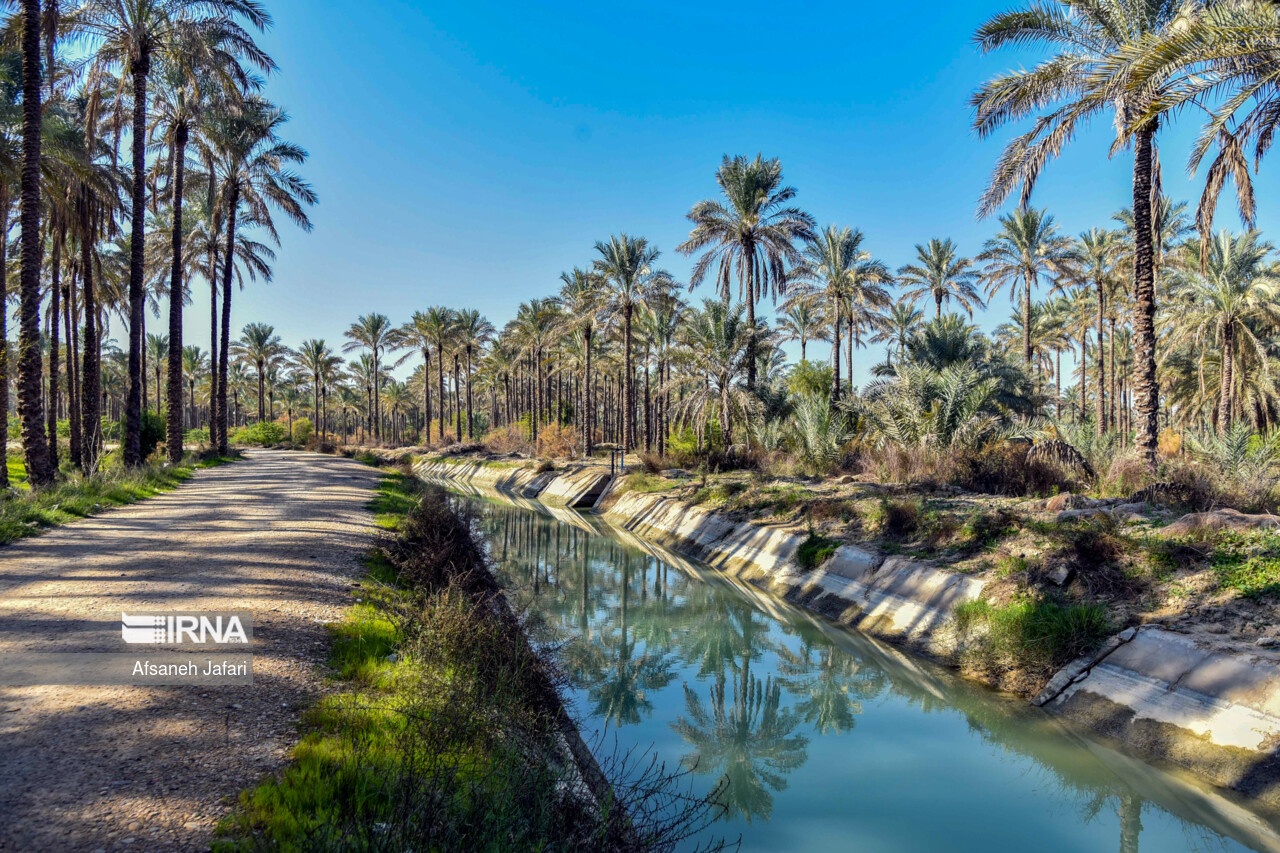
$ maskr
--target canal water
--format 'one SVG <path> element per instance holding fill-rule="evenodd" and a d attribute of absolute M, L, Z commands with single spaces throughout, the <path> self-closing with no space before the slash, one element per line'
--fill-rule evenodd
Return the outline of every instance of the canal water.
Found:
<path fill-rule="evenodd" d="M 723 813 L 704 835 L 738 840 L 745 851 L 860 851 L 864 853 L 937 853 L 941 851 L 1122 851 L 1280 851 L 1275 815 L 1263 816 L 1236 799 L 1163 771 L 1017 700 L 1003 697 L 879 641 L 846 630 L 581 514 L 516 500 L 515 504 L 470 496 L 459 498 L 472 512 L 503 584 L 528 615 L 537 641 L 561 644 L 557 658 L 569 681 L 568 695 L 589 741 L 611 748 L 653 750 L 661 760 L 690 769 L 689 779 L 700 794 L 718 789 Z"/>

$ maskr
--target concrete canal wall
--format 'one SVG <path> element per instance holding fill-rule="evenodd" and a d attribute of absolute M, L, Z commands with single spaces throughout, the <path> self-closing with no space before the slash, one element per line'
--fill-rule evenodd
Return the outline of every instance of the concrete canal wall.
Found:
<path fill-rule="evenodd" d="M 1280 808 L 1280 654 L 1272 650 L 1244 650 L 1207 638 L 1193 638 L 1148 625 L 1127 630 L 1111 638 L 1099 651 L 1073 662 L 1056 674 L 1032 703 L 1189 770 L 1217 784 Z M 818 568 L 804 568 L 796 558 L 808 532 L 734 520 L 725 514 L 657 494 L 628 492 L 613 500 L 601 517 L 629 535 L 660 544 L 684 557 L 696 560 L 842 625 L 903 645 L 945 662 L 954 658 L 958 642 L 952 619 L 956 605 L 979 598 L 985 582 L 946 569 L 846 543 Z M 479 484 L 513 496 L 568 507 L 591 507 L 608 484 L 608 470 L 586 465 L 545 472 L 480 463 L 425 460 L 414 468 L 419 475 L 463 485 Z"/>

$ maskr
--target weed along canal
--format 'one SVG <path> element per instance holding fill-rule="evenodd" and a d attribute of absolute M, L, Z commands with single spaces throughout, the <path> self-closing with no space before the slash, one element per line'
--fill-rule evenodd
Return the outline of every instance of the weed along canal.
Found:
<path fill-rule="evenodd" d="M 899 649 L 835 625 L 577 512 L 454 492 L 471 513 L 513 603 L 525 611 L 535 642 L 558 645 L 557 657 L 586 739 L 603 751 L 641 750 L 688 771 L 687 783 L 700 795 L 716 790 L 721 816 L 704 835 L 741 841 L 741 850 L 879 851 L 1107 851 L 1165 853 L 1188 851 L 1280 850 L 1275 817 L 1178 773 L 1158 769 L 1109 742 L 1074 729 L 1020 700 L 1004 697 Z"/>

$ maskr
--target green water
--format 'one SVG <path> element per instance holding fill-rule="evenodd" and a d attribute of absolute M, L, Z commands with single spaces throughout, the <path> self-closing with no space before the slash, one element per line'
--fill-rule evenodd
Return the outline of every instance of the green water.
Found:
<path fill-rule="evenodd" d="M 529 614 L 537 640 L 564 643 L 557 656 L 570 682 L 569 693 L 588 739 L 604 730 L 609 747 L 652 749 L 662 759 L 691 768 L 694 787 L 705 793 L 723 781 L 723 817 L 705 833 L 742 842 L 741 849 L 753 851 L 1106 851 L 1165 853 L 1184 851 L 1280 850 L 1276 826 L 1240 802 L 1165 773 L 1109 745 L 1064 726 L 1027 703 L 999 696 L 894 648 L 835 626 L 578 514 L 521 507 L 467 497 L 503 582 Z"/>

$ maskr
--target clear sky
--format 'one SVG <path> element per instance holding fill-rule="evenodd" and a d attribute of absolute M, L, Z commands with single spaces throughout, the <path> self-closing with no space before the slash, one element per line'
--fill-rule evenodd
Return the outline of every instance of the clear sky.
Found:
<path fill-rule="evenodd" d="M 660 263 L 685 282 L 692 262 L 673 250 L 688 232 L 689 206 L 715 193 L 714 173 L 724 153 L 780 157 L 799 204 L 819 221 L 862 228 L 868 249 L 894 269 L 914 258 L 913 245 L 934 236 L 954 238 L 971 257 L 996 224 L 975 219 L 975 202 L 1007 134 L 980 142 L 971 130 L 968 96 L 990 74 L 1034 61 L 1035 54 L 980 56 L 969 41 L 976 27 L 1009 0 L 810 3 L 789 7 L 751 1 L 550 4 L 533 2 L 428 3 L 381 0 L 356 5 L 325 0 L 270 0 L 276 27 L 262 40 L 282 68 L 268 92 L 294 116 L 287 133 L 312 153 L 305 172 L 321 196 L 312 234 L 286 229 L 274 283 L 252 285 L 233 300 L 233 331 L 255 319 L 272 323 L 288 345 L 316 336 L 340 346 L 342 332 L 357 314 L 379 310 L 398 323 L 430 304 L 479 308 L 500 328 L 521 301 L 557 290 L 559 272 L 591 261 L 593 242 L 620 231 L 644 235 L 664 251 Z M 1111 214 L 1129 203 L 1130 155 L 1106 159 L 1112 128 L 1104 121 L 1079 138 L 1044 174 L 1033 201 L 1049 208 L 1067 234 L 1110 223 Z M 1189 114 L 1159 138 L 1167 194 L 1195 201 L 1202 185 L 1183 169 L 1196 118 Z M 207 291 L 200 284 L 187 315 L 188 340 L 208 346 Z M 1261 228 L 1277 220 L 1274 184 L 1264 167 L 1258 193 Z M 1003 298 L 978 322 L 989 330 L 1007 317 L 1009 307 Z M 1223 204 L 1219 224 L 1240 228 L 1231 201 Z M 861 360 L 868 366 L 883 356 L 874 349 Z"/>

